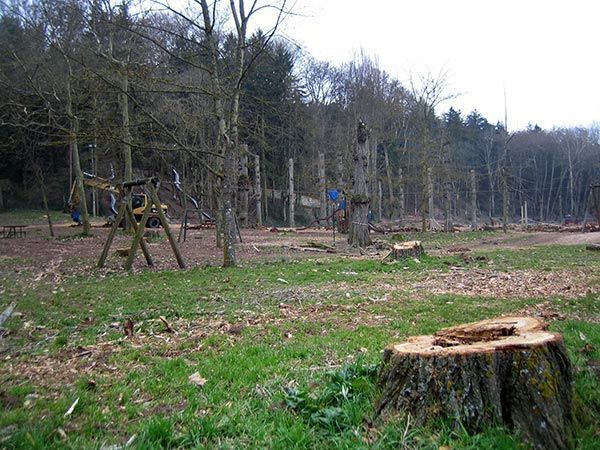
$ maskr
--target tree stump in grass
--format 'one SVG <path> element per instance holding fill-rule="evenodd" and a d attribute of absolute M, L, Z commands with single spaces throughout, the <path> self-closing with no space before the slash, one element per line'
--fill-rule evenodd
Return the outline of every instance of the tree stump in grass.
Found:
<path fill-rule="evenodd" d="M 406 241 L 408 242 L 396 243 L 394 244 L 390 252 L 385 258 L 400 259 L 411 257 L 418 257 L 424 254 L 425 252 L 422 245 L 420 241 Z"/>
<path fill-rule="evenodd" d="M 382 390 L 380 398 L 376 405 L 376 415 L 381 416 L 394 411 L 409 413 L 419 426 L 435 418 L 448 418 L 457 426 L 463 426 L 468 432 L 476 432 L 486 425 L 500 423 L 516 430 L 537 449 L 561 449 L 570 447 L 572 404 L 571 368 L 561 334 L 547 332 L 543 323 L 533 318 L 509 317 L 483 321 L 444 329 L 431 336 L 415 336 L 400 344 L 389 346 L 385 349 L 378 382 Z"/>

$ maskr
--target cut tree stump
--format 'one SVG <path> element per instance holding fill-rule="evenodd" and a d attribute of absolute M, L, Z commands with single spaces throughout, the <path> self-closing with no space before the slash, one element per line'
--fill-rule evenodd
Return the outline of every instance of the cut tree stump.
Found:
<path fill-rule="evenodd" d="M 470 432 L 477 432 L 487 425 L 502 423 L 518 431 L 522 437 L 537 449 L 563 449 L 571 446 L 572 384 L 571 368 L 561 334 L 546 331 L 543 323 L 534 318 L 520 317 L 505 317 L 447 328 L 432 335 L 411 337 L 404 343 L 389 346 L 385 349 L 378 382 L 381 388 L 381 396 L 376 405 L 376 415 L 381 417 L 396 411 L 410 414 L 418 426 L 437 418 L 451 419 L 455 427 L 463 427 Z"/>
<path fill-rule="evenodd" d="M 420 241 L 406 241 L 408 242 L 396 243 L 392 246 L 390 252 L 383 259 L 402 259 L 412 257 L 418 257 L 424 254 L 425 252 L 422 245 Z"/>

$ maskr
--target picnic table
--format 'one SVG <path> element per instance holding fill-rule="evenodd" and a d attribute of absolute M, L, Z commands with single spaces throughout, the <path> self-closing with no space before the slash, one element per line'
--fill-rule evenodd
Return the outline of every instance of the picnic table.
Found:
<path fill-rule="evenodd" d="M 2 225 L 2 229 L 0 232 L 0 238 L 13 238 L 22 237 L 26 236 L 26 229 L 27 225 Z"/>

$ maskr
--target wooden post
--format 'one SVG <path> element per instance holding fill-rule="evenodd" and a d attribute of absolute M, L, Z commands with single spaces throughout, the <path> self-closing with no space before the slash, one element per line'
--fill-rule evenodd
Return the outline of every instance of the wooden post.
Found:
<path fill-rule="evenodd" d="M 148 201 L 139 224 L 137 224 L 134 217 L 132 218 L 133 213 L 128 209 L 128 213 L 131 213 L 130 220 L 132 225 L 135 229 L 135 232 L 131 247 L 125 264 L 125 269 L 130 270 L 134 261 L 137 250 L 138 245 L 143 241 L 143 236 L 146 222 L 150 214 L 152 207 L 152 202 Z M 156 209 L 160 208 L 160 204 L 158 204 Z M 151 260 L 147 262 L 151 265 Z"/>
<path fill-rule="evenodd" d="M 262 226 L 262 202 L 261 179 L 261 175 L 260 156 L 255 153 L 254 158 L 255 182 L 254 191 L 256 206 L 256 222 L 258 226 Z"/>
<path fill-rule="evenodd" d="M 157 213 L 161 222 L 173 251 L 176 257 L 178 264 L 181 269 L 185 268 L 185 264 L 178 247 L 175 239 L 171 232 L 167 219 L 160 205 L 161 204 L 156 191 L 156 187 L 152 184 L 149 189 L 150 194 L 153 202 L 156 207 Z"/>
<path fill-rule="evenodd" d="M 110 230 L 109 235 L 105 244 L 98 263 L 98 268 L 104 267 L 105 262 L 108 255 L 109 250 L 117 230 L 119 226 L 125 215 L 126 208 L 129 200 L 127 195 L 122 198 L 120 207 L 117 216 L 114 221 Z"/>
<path fill-rule="evenodd" d="M 318 165 L 319 187 L 320 209 L 320 218 L 323 218 L 327 216 L 327 202 L 326 183 L 325 160 L 325 155 L 321 152 L 318 156 Z"/>
<path fill-rule="evenodd" d="M 477 230 L 477 192 L 476 190 L 477 186 L 476 181 L 475 170 L 471 168 L 470 172 L 471 190 L 471 224 L 472 230 Z"/>
<path fill-rule="evenodd" d="M 433 229 L 434 223 L 434 207 L 433 190 L 432 169 L 427 167 L 427 183 L 428 205 L 429 231 Z"/>
<path fill-rule="evenodd" d="M 127 204 L 126 212 L 126 216 L 129 220 L 133 227 L 134 233 L 138 232 L 139 228 L 141 228 L 143 233 L 145 226 L 143 227 L 136 222 L 132 209 Z M 139 243 L 148 265 L 153 267 L 153 262 L 147 246 L 144 240 L 142 238 Z"/>
<path fill-rule="evenodd" d="M 291 228 L 295 227 L 295 202 L 294 179 L 294 162 L 292 158 L 290 158 L 289 161 L 288 195 L 289 207 L 288 224 Z"/>

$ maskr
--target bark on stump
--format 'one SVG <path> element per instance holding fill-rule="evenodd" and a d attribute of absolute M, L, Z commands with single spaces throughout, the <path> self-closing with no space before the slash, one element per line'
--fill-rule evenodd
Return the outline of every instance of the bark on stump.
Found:
<path fill-rule="evenodd" d="M 385 350 L 379 376 L 379 384 L 382 390 L 381 396 L 376 405 L 376 415 L 381 416 L 394 411 L 409 413 L 419 426 L 439 417 L 451 419 L 454 426 L 462 426 L 470 432 L 476 432 L 486 425 L 500 423 L 516 430 L 537 449 L 559 449 L 571 447 L 572 383 L 571 368 L 561 334 L 547 332 L 543 323 L 533 318 L 508 317 L 495 319 L 444 329 L 431 336 L 415 336 L 400 344 L 388 346 Z"/>

